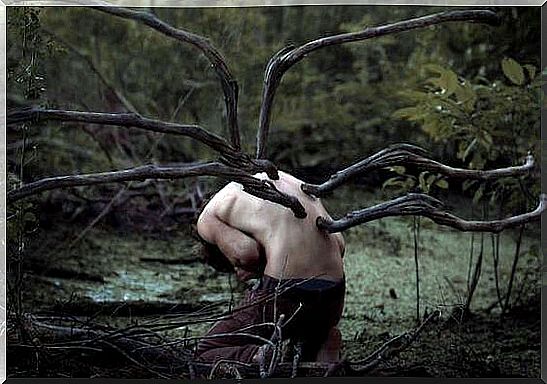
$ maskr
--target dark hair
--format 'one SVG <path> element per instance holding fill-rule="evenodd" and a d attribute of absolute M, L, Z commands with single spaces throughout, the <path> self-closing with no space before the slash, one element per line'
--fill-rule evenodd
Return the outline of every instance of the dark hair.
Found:
<path fill-rule="evenodd" d="M 201 205 L 196 211 L 193 218 L 191 226 L 191 235 L 200 242 L 200 246 L 197 253 L 203 258 L 203 262 L 211 266 L 217 271 L 230 273 L 235 272 L 234 267 L 228 259 L 222 252 L 217 245 L 208 242 L 200 236 L 197 230 L 197 221 L 206 206 L 214 195 L 214 194 L 203 200 Z"/>

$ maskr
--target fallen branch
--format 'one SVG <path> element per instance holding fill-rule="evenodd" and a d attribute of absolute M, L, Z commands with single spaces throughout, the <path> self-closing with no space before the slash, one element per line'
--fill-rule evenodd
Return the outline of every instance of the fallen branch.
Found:
<path fill-rule="evenodd" d="M 367 28 L 359 32 L 339 34 L 318 39 L 308 42 L 298 47 L 289 46 L 282 49 L 273 56 L 266 66 L 259 121 L 259 128 L 257 134 L 257 158 L 265 158 L 268 135 L 271 117 L 271 111 L 276 91 L 286 71 L 314 51 L 329 46 L 363 40 L 416 29 L 447 22 L 463 21 L 480 22 L 495 25 L 499 24 L 499 19 L 494 12 L 487 10 L 457 10 L 455 11 L 448 11 L 374 27 Z"/>
<path fill-rule="evenodd" d="M 198 309 L 197 305 L 175 302 L 151 301 L 138 300 L 114 301 L 99 302 L 92 300 L 78 298 L 78 300 L 54 305 L 51 309 L 54 312 L 58 311 L 65 313 L 69 313 L 76 316 L 97 316 L 97 314 L 103 314 L 110 317 L 139 316 L 174 314 L 180 315 L 192 313 Z"/>
<path fill-rule="evenodd" d="M 128 329 L 120 331 L 114 331 L 51 324 L 40 321 L 32 316 L 26 316 L 24 325 L 25 329 L 35 342 L 39 343 L 40 348 L 46 350 L 50 349 L 65 350 L 81 349 L 96 354 L 86 355 L 84 358 L 97 364 L 123 356 L 130 363 L 158 376 L 181 377 L 209 377 L 219 370 L 219 366 L 224 364 L 237 366 L 238 374 L 244 378 L 257 378 L 261 376 L 258 363 L 243 363 L 235 361 L 222 361 L 214 363 L 206 363 L 195 360 L 192 351 L 183 347 L 178 343 L 153 342 L 141 331 Z M 425 327 L 437 316 L 439 312 L 434 312 L 417 328 L 394 338 L 387 342 L 365 359 L 355 362 L 344 361 L 337 363 L 313 362 L 300 362 L 298 368 L 301 376 L 350 375 L 361 376 L 377 368 L 380 363 L 389 359 L 411 346 Z M 270 373 L 272 377 L 293 377 L 293 362 L 280 362 Z M 19 342 L 10 342 L 10 348 L 25 347 L 33 348 L 33 346 L 23 344 Z M 149 336 L 155 336 L 152 331 Z M 71 355 L 76 358 L 81 355 Z"/>
<path fill-rule="evenodd" d="M 359 175 L 382 168 L 397 165 L 414 165 L 426 170 L 442 174 L 449 177 L 484 180 L 489 180 L 504 177 L 513 177 L 523 175 L 533 169 L 535 163 L 532 154 L 528 155 L 524 164 L 520 166 L 515 166 L 490 170 L 477 170 L 456 168 L 448 166 L 434 160 L 424 157 L 426 150 L 416 146 L 408 144 L 394 144 L 334 174 L 325 182 L 321 184 L 302 184 L 301 188 L 306 193 L 320 197 L 349 181 Z"/>
<path fill-rule="evenodd" d="M 496 233 L 508 228 L 517 226 L 540 218 L 541 214 L 546 208 L 547 197 L 546 193 L 541 195 L 537 208 L 533 211 L 510 217 L 503 219 L 487 221 L 464 220 L 442 209 L 444 203 L 426 194 L 409 193 L 405 196 L 385 202 L 357 211 L 352 212 L 340 219 L 336 220 L 323 217 L 317 217 L 317 226 L 321 229 L 325 230 L 330 233 L 340 232 L 357 225 L 386 217 L 395 216 L 407 216 L 414 215 L 427 217 L 438 224 L 449 226 L 462 231 L 492 232 Z"/>
<path fill-rule="evenodd" d="M 382 345 L 382 346 L 362 360 L 355 362 L 349 362 L 349 365 L 357 372 L 370 371 L 383 361 L 386 361 L 392 358 L 408 348 L 418 337 L 426 326 L 441 315 L 440 311 L 434 311 L 416 328 L 410 331 L 406 332 L 391 339 Z"/>
<path fill-rule="evenodd" d="M 102 351 L 97 358 L 104 359 L 108 355 L 115 356 L 121 351 L 130 354 L 132 359 L 146 364 L 149 368 L 166 372 L 170 372 L 171 367 L 179 366 L 183 362 L 188 360 L 191 355 L 189 351 L 182 348 L 169 348 L 157 349 L 152 352 L 146 349 L 138 349 L 148 343 L 144 341 L 141 334 L 138 339 L 129 334 L 117 334 L 111 335 L 106 331 L 88 328 L 82 328 L 71 326 L 54 325 L 38 321 L 30 316 L 27 316 L 23 325 L 26 332 L 30 335 L 33 340 L 39 341 L 41 347 L 46 349 L 50 347 L 60 348 L 65 347 L 73 348 L 77 345 L 79 346 L 97 348 Z M 63 346 L 63 342 L 69 342 L 71 343 Z M 52 342 L 56 343 L 53 345 L 48 345 Z M 74 341 L 80 341 L 75 345 Z M 17 343 L 13 344 L 16 348 Z"/>

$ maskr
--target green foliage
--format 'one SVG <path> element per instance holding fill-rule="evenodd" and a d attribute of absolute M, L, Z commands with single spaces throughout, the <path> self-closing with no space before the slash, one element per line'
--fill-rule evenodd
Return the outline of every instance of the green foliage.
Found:
<path fill-rule="evenodd" d="M 523 66 L 513 59 L 504 58 L 500 64 L 504 78 L 499 80 L 491 81 L 481 76 L 477 76 L 471 80 L 456 74 L 453 70 L 436 65 L 428 65 L 424 67 L 425 73 L 434 75 L 421 81 L 419 87 L 415 90 L 401 92 L 400 96 L 410 105 L 395 111 L 394 116 L 415 123 L 436 143 L 454 148 L 454 156 L 461 165 L 475 169 L 486 169 L 491 167 L 521 164 L 529 152 L 539 154 L 539 122 L 540 78 L 534 65 L 529 64 Z M 497 180 L 491 185 L 480 185 L 476 182 L 467 182 L 463 184 L 463 191 L 475 186 L 474 201 L 478 202 L 486 192 L 492 204 L 499 203 L 498 199 L 504 196 L 514 206 L 524 206 L 531 195 L 539 194 L 537 182 L 510 178 Z M 523 187 L 528 190 L 523 194 Z M 532 200 L 532 204 L 538 203 Z"/>
<path fill-rule="evenodd" d="M 52 52 L 53 46 L 44 43 L 40 31 L 40 10 L 35 8 L 11 8 L 7 25 L 8 35 L 16 38 L 8 40 L 7 80 L 9 89 L 8 105 L 13 103 L 20 104 L 30 101 L 38 105 L 45 91 L 46 81 L 43 69 L 43 59 Z M 31 198 L 7 208 L 6 244 L 11 263 L 14 256 L 19 264 L 24 254 L 24 246 L 27 235 L 35 231 L 37 225 L 36 206 L 36 199 Z M 36 149 L 30 142 L 30 133 L 31 125 L 23 124 L 18 128 L 19 144 L 8 158 L 10 168 L 7 173 L 7 191 L 20 187 L 27 176 L 27 171 L 31 169 L 37 157 Z"/>
<path fill-rule="evenodd" d="M 504 58 L 502 62 L 502 68 L 504 73 L 507 78 L 517 85 L 522 85 L 525 79 L 523 67 L 518 63 L 514 60 L 510 58 Z M 528 73 L 535 73 L 535 66 L 528 66 L 533 69 Z"/>
<path fill-rule="evenodd" d="M 433 150 L 432 155 L 478 168 L 497 163 L 517 163 L 530 147 L 539 123 L 534 92 L 538 75 L 539 12 L 530 8 L 498 8 L 503 21 L 501 28 L 471 23 L 451 23 L 361 42 L 329 47 L 311 54 L 288 71 L 280 86 L 275 99 L 268 153 L 284 169 L 321 166 L 336 169 L 355 161 L 393 142 L 410 141 Z M 11 99 L 27 100 L 24 83 L 16 81 L 24 73 L 23 46 L 29 42 L 24 26 L 28 24 L 35 30 L 34 49 L 38 58 L 33 83 L 43 104 L 55 107 L 100 111 L 125 111 L 130 103 L 140 114 L 164 120 L 198 124 L 217 134 L 226 135 L 224 103 L 219 83 L 207 60 L 193 47 L 168 38 L 138 23 L 122 19 L 87 8 L 9 8 L 8 13 L 8 92 Z M 260 8 L 152 9 L 158 17 L 175 26 L 207 37 L 224 55 L 240 86 L 239 121 L 245 150 L 252 153 L 254 149 L 264 68 L 271 55 L 288 44 L 301 44 L 319 37 L 352 31 L 440 11 L 444 7 L 266 7 Z M 28 167 L 25 178 L 32 179 L 45 175 L 125 168 L 148 162 L 174 162 L 210 159 L 216 156 L 208 148 L 185 138 L 147 134 L 134 129 L 52 123 L 33 125 L 27 133 L 30 148 L 36 148 L 34 161 Z M 9 132 L 7 141 L 12 145 L 21 140 L 21 131 Z M 17 163 L 16 153 L 8 154 L 12 172 Z M 185 188 L 182 182 L 173 184 L 173 192 Z M 444 190 L 445 182 L 441 182 L 434 187 Z M 515 153 L 511 153 L 512 142 L 517 142 Z"/>
<path fill-rule="evenodd" d="M 382 189 L 389 190 L 397 195 L 399 195 L 409 191 L 429 194 L 434 190 L 447 190 L 449 185 L 445 177 L 441 175 L 432 173 L 427 171 L 420 172 L 417 177 L 411 174 L 406 174 L 406 169 L 403 167 L 391 167 L 388 169 L 398 174 L 398 176 L 392 177 L 386 180 L 382 185 Z"/>

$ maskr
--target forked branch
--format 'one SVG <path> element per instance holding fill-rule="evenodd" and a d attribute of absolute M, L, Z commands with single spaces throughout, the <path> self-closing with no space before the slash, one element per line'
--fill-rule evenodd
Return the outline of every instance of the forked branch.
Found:
<path fill-rule="evenodd" d="M 428 195 L 422 194 L 411 193 L 404 196 L 357 211 L 352 212 L 340 219 L 334 220 L 322 217 L 318 217 L 317 222 L 318 227 L 330 233 L 340 232 L 348 229 L 354 226 L 386 217 L 395 216 L 405 216 L 414 215 L 427 217 L 438 224 L 449 226 L 462 231 L 467 231 L 490 232 L 497 233 L 507 228 L 518 226 L 540 218 L 541 214 L 545 209 L 547 201 L 547 194 L 542 194 L 537 208 L 533 211 L 502 219 L 487 221 L 466 220 L 458 217 L 446 211 L 442 202 Z"/>
<path fill-rule="evenodd" d="M 465 21 L 480 22 L 495 25 L 499 24 L 499 18 L 494 12 L 487 10 L 459 10 L 455 11 L 448 11 L 374 27 L 368 28 L 358 32 L 340 34 L 314 40 L 297 47 L 289 46 L 282 49 L 272 57 L 266 66 L 259 121 L 259 128 L 257 134 L 257 158 L 266 158 L 266 148 L 271 117 L 271 111 L 276 91 L 286 71 L 309 54 L 314 51 L 328 46 L 364 40 L 430 26 L 446 22 Z"/>
<path fill-rule="evenodd" d="M 242 184 L 245 191 L 257 197 L 277 203 L 291 209 L 297 217 L 302 218 L 306 216 L 304 208 L 297 198 L 281 192 L 270 182 L 258 179 L 236 168 L 228 166 L 219 162 L 212 162 L 208 163 L 197 163 L 172 166 L 146 165 L 125 170 L 87 174 L 50 177 L 26 184 L 7 193 L 7 203 L 12 203 L 29 196 L 53 189 L 71 187 L 137 180 L 142 181 L 148 179 L 176 179 L 199 176 L 214 176 Z"/>
<path fill-rule="evenodd" d="M 38 107 L 33 107 L 9 111 L 7 115 L 7 124 L 17 124 L 30 121 L 35 122 L 50 120 L 70 122 L 76 122 L 127 127 L 132 127 L 155 132 L 185 136 L 192 138 L 199 141 L 218 152 L 230 162 L 243 168 L 255 171 L 261 170 L 261 167 L 256 167 L 256 163 L 247 155 L 242 153 L 228 143 L 225 139 L 212 133 L 197 125 L 188 125 L 166 122 L 147 118 L 135 113 L 108 113 L 73 111 L 68 110 L 46 109 Z"/>
<path fill-rule="evenodd" d="M 414 165 L 422 169 L 442 174 L 449 177 L 484 180 L 489 180 L 504 177 L 514 177 L 523 175 L 533 169 L 535 163 L 532 154 L 528 155 L 524 164 L 519 166 L 514 166 L 490 170 L 476 170 L 456 168 L 448 166 L 434 160 L 422 156 L 427 151 L 419 147 L 408 144 L 395 144 L 384 149 L 334 174 L 325 182 L 321 184 L 302 184 L 301 188 L 306 193 L 320 197 L 358 176 L 385 167 L 397 165 Z"/>
<path fill-rule="evenodd" d="M 240 149 L 240 136 L 237 117 L 238 91 L 238 86 L 237 82 L 229 69 L 225 59 L 218 49 L 214 47 L 208 39 L 202 36 L 180 29 L 174 27 L 159 19 L 154 14 L 129 9 L 109 6 L 105 7 L 99 6 L 93 8 L 119 17 L 136 21 L 149 27 L 167 36 L 182 42 L 190 44 L 197 48 L 206 56 L 221 82 L 227 113 L 228 126 L 233 147 L 238 150 Z"/>

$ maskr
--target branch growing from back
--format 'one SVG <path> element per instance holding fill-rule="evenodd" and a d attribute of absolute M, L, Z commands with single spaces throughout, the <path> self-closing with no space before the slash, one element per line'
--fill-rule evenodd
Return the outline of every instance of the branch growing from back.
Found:
<path fill-rule="evenodd" d="M 325 182 L 321 184 L 302 184 L 301 188 L 306 193 L 317 196 L 322 196 L 356 177 L 356 176 L 382 168 L 395 165 L 405 165 L 409 164 L 414 165 L 426 170 L 439 173 L 449 177 L 470 179 L 489 180 L 504 177 L 513 177 L 523 175 L 533 169 L 534 165 L 534 157 L 529 153 L 524 164 L 519 166 L 514 166 L 490 170 L 476 170 L 456 168 L 448 166 L 436 161 L 422 156 L 427 152 L 423 149 L 414 145 L 404 144 L 395 144 L 384 149 L 334 174 Z"/>
<path fill-rule="evenodd" d="M 100 6 L 92 8 L 119 17 L 136 21 L 149 27 L 167 36 L 182 42 L 190 44 L 197 48 L 206 56 L 221 82 L 227 113 L 228 126 L 233 147 L 238 150 L 240 149 L 240 136 L 237 118 L 238 90 L 238 86 L 237 82 L 229 69 L 225 59 L 218 49 L 214 47 L 208 39 L 202 36 L 180 29 L 174 27 L 159 19 L 154 14 L 122 8 L 108 6 L 106 7 Z"/>
<path fill-rule="evenodd" d="M 245 191 L 257 197 L 277 203 L 291 209 L 298 218 L 306 217 L 306 212 L 297 198 L 283 193 L 276 189 L 273 183 L 255 178 L 241 170 L 218 162 L 200 163 L 173 166 L 147 165 L 134 168 L 118 171 L 76 175 L 50 177 L 26 184 L 21 187 L 7 193 L 7 203 L 12 203 L 29 196 L 53 189 L 118 182 L 125 182 L 133 180 L 160 179 L 176 179 L 199 176 L 214 176 L 242 184 Z"/>
<path fill-rule="evenodd" d="M 212 133 L 197 125 L 189 125 L 166 122 L 147 118 L 135 113 L 107 113 L 46 109 L 37 107 L 19 109 L 8 112 L 7 117 L 7 125 L 16 124 L 30 121 L 35 122 L 50 120 L 108 125 L 124 127 L 132 127 L 155 132 L 185 136 L 195 139 L 220 153 L 226 162 L 254 172 L 266 170 L 270 174 L 274 167 L 267 161 L 260 162 L 254 161 L 247 155 L 241 152 L 228 143 L 225 139 Z"/>
<path fill-rule="evenodd" d="M 257 158 L 265 158 L 268 135 L 271 118 L 271 111 L 276 91 L 286 71 L 313 51 L 333 45 L 359 41 L 430 26 L 446 22 L 464 21 L 481 22 L 497 26 L 499 19 L 494 12 L 486 10 L 458 10 L 438 13 L 430 15 L 365 29 L 361 31 L 352 33 L 344 33 L 314 40 L 297 47 L 289 46 L 282 49 L 272 57 L 266 66 L 259 121 L 259 128 L 257 134 Z"/>
<path fill-rule="evenodd" d="M 462 231 L 492 232 L 497 233 L 507 228 L 518 226 L 540 218 L 541 214 L 546 209 L 547 198 L 547 194 L 542 194 L 537 208 L 533 211 L 502 219 L 487 221 L 482 221 L 466 220 L 458 217 L 444 210 L 442 202 L 428 195 L 422 194 L 411 193 L 404 196 L 357 211 L 352 212 L 340 219 L 336 220 L 323 217 L 317 217 L 317 225 L 320 229 L 325 230 L 330 233 L 340 232 L 348 229 L 354 226 L 386 217 L 395 216 L 406 216 L 413 215 L 426 217 L 438 224 L 449 226 Z"/>

